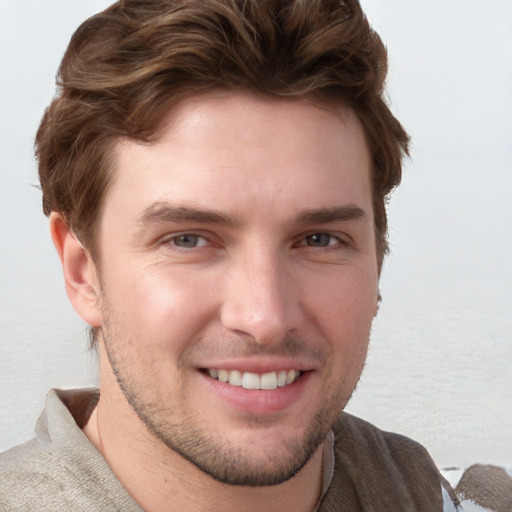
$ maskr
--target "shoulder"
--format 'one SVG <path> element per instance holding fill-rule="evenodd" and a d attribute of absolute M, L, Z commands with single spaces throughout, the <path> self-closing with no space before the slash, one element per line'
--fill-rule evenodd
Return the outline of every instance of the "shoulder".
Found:
<path fill-rule="evenodd" d="M 126 492 L 101 455 L 83 433 L 76 421 L 82 417 L 83 410 L 88 408 L 95 395 L 87 390 L 69 392 L 59 391 L 51 391 L 47 397 L 45 408 L 36 425 L 36 438 L 26 443 L 0 454 L 0 512 L 81 512 L 125 510 L 139 512 L 140 508 Z M 72 414 L 69 405 L 78 407 L 78 414 Z"/>
<path fill-rule="evenodd" d="M 2 483 L 1 491 L 2 495 L 9 490 L 17 487 L 22 488 L 28 481 L 33 482 L 33 479 L 39 472 L 46 473 L 48 468 L 54 465 L 51 454 L 44 450 L 36 439 L 32 440 L 8 450 L 0 454 L 0 479 Z"/>
<path fill-rule="evenodd" d="M 83 512 L 120 510 L 113 501 L 126 501 L 131 504 L 122 510 L 141 510 L 130 503 L 131 499 L 123 492 L 120 499 L 115 497 L 120 493 L 115 485 L 108 484 L 112 478 L 107 470 L 97 471 L 78 460 L 74 463 L 60 453 L 43 443 L 37 438 L 0 454 L 0 512 Z M 106 492 L 105 487 L 111 489 L 112 493 Z"/>
<path fill-rule="evenodd" d="M 364 510 L 378 510 L 440 512 L 446 504 L 446 496 L 449 495 L 452 505 L 456 506 L 455 496 L 449 485 L 443 478 L 428 452 L 422 445 L 405 436 L 380 430 L 372 424 L 344 412 L 333 428 L 335 436 L 335 469 L 332 483 L 333 487 L 333 495 L 343 496 L 343 499 L 362 504 Z"/>
<path fill-rule="evenodd" d="M 70 479 L 70 475 L 66 476 L 67 472 L 60 459 L 45 449 L 37 439 L 34 439 L 0 454 L 0 479 L 2 483 L 0 491 L 0 510 L 11 511 L 17 511 L 48 510 L 52 499 L 57 493 L 61 494 L 63 488 Z"/>
<path fill-rule="evenodd" d="M 413 469 L 423 468 L 438 475 L 438 470 L 425 447 L 419 443 L 403 435 L 381 430 L 370 423 L 344 412 L 334 427 L 335 436 L 337 441 L 336 446 L 340 449 L 346 449 L 347 445 L 357 447 L 357 452 L 373 454 L 371 458 L 372 463 L 391 463 L 399 468 L 408 472 Z"/>

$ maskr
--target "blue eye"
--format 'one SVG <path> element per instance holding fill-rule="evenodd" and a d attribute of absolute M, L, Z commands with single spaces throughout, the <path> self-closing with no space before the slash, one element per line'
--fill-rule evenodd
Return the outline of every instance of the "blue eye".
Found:
<path fill-rule="evenodd" d="M 305 237 L 305 245 L 312 247 L 325 247 L 339 243 L 339 240 L 334 236 L 327 233 L 316 233 Z"/>
<path fill-rule="evenodd" d="M 194 248 L 206 245 L 207 242 L 205 238 L 201 236 L 192 234 L 184 234 L 174 237 L 170 240 L 172 244 L 178 247 L 183 248 Z"/>

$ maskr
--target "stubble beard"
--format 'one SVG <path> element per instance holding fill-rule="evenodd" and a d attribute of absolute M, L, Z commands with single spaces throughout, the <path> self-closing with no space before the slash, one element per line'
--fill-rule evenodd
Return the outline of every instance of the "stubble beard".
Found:
<path fill-rule="evenodd" d="M 109 362 L 118 384 L 127 401 L 152 436 L 164 444 L 168 449 L 177 454 L 217 481 L 228 485 L 257 487 L 278 485 L 292 478 L 304 467 L 324 441 L 340 413 L 348 402 L 358 382 L 364 366 L 364 359 L 354 383 L 339 382 L 325 390 L 325 400 L 310 420 L 304 434 L 300 439 L 286 440 L 282 442 L 283 450 L 278 453 L 274 453 L 265 446 L 260 446 L 260 452 L 266 452 L 266 460 L 255 461 L 249 450 L 230 444 L 228 437 L 209 434 L 203 426 L 204 421 L 189 415 L 180 421 L 174 421 L 172 405 L 159 403 L 158 400 L 147 398 L 154 396 L 149 389 L 145 394 L 127 370 L 129 366 L 114 345 L 122 346 L 110 331 L 108 320 L 101 331 L 104 345 Z M 252 428 L 258 422 L 261 428 L 265 428 L 266 418 L 252 418 L 247 420 Z"/>

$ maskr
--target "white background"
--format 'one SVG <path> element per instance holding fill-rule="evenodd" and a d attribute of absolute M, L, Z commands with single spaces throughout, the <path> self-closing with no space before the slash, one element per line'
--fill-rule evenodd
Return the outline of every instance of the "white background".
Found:
<path fill-rule="evenodd" d="M 381 287 L 384 300 L 374 328 L 368 363 L 360 385 L 348 410 L 384 428 L 413 437 L 426 445 L 439 465 L 467 465 L 475 461 L 512 464 L 512 93 L 512 0 L 361 0 L 370 20 L 388 45 L 390 56 L 389 96 L 392 107 L 413 137 L 413 156 L 406 166 L 403 186 L 393 196 L 389 212 L 392 253 L 385 266 Z M 52 387 L 77 387 L 96 383 L 96 363 L 87 350 L 85 328 L 67 303 L 58 260 L 48 237 L 47 221 L 42 214 L 32 147 L 37 124 L 54 91 L 54 74 L 72 32 L 85 17 L 105 7 L 109 1 L 71 2 L 67 0 L 0 0 L 0 389 L 0 451 L 30 438 L 47 391 Z"/>

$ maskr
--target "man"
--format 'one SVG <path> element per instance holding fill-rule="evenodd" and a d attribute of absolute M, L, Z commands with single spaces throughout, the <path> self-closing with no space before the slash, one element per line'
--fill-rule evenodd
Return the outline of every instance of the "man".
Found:
<path fill-rule="evenodd" d="M 387 248 L 385 198 L 399 182 L 408 137 L 382 99 L 387 60 L 383 44 L 369 26 L 357 1 L 124 0 L 84 23 L 74 35 L 59 70 L 59 92 L 45 114 L 36 138 L 44 212 L 49 215 L 52 237 L 63 266 L 67 293 L 76 312 L 92 327 L 92 339 L 100 354 L 100 390 L 51 391 L 33 441 L 2 454 L 0 502 L 4 510 L 159 510 L 427 511 L 456 510 L 453 494 L 422 447 L 401 436 L 385 433 L 342 412 L 361 376 L 371 325 L 379 304 L 378 280 Z"/>

